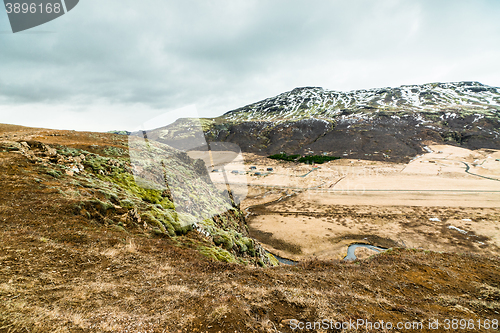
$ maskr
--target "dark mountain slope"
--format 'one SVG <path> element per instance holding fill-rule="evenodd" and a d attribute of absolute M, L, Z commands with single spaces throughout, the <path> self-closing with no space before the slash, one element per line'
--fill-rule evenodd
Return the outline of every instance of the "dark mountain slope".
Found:
<path fill-rule="evenodd" d="M 433 83 L 432 84 L 342 92 L 330 91 L 313 87 L 299 88 L 227 113 L 218 118 L 204 120 L 204 129 L 209 140 L 237 143 L 244 151 L 267 155 L 281 152 L 303 154 L 314 154 L 325 153 L 329 155 L 380 160 L 402 161 L 423 152 L 423 142 L 447 143 L 471 149 L 484 148 L 500 149 L 500 89 L 475 82 Z"/>

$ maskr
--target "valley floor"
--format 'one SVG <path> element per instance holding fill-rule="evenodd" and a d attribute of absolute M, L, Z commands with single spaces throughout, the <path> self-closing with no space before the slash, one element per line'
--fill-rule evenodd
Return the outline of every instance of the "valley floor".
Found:
<path fill-rule="evenodd" d="M 259 171 L 273 166 L 273 172 L 262 176 L 248 176 L 248 183 L 251 189 L 242 207 L 247 210 L 252 234 L 264 243 L 270 251 L 284 257 L 297 260 L 308 258 L 341 259 L 346 253 L 348 244 L 356 242 L 367 243 L 388 248 L 396 246 L 463 253 L 477 253 L 489 255 L 500 255 L 500 156 L 500 151 L 488 150 L 475 151 L 449 146 L 429 146 L 431 152 L 418 157 L 407 164 L 402 164 L 355 160 L 337 160 L 313 167 L 249 156 L 247 165 L 255 165 Z M 306 175 L 308 169 L 313 171 Z"/>

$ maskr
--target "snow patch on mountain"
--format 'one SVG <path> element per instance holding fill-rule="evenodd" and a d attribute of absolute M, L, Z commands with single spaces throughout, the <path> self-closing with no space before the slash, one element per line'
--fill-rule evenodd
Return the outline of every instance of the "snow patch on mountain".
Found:
<path fill-rule="evenodd" d="M 226 113 L 223 118 L 236 121 L 277 121 L 281 120 L 294 121 L 310 118 L 331 120 L 337 118 L 343 122 L 350 122 L 360 120 L 368 120 L 374 111 L 404 111 L 423 112 L 452 109 L 479 110 L 491 110 L 496 112 L 500 111 L 500 88 L 491 87 L 480 83 L 467 81 L 467 82 L 433 83 L 421 85 L 407 85 L 395 88 L 381 88 L 357 90 L 344 92 L 328 90 L 318 87 L 311 87 L 297 88 L 279 95 Z M 446 113 L 446 118 L 457 117 L 456 113 L 450 111 Z M 351 114 L 345 115 L 344 110 L 349 110 Z M 422 124 L 425 119 L 421 119 Z"/>

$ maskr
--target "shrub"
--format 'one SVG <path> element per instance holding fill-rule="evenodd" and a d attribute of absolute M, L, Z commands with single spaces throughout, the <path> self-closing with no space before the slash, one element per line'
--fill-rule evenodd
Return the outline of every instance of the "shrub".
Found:
<path fill-rule="evenodd" d="M 295 161 L 298 157 L 299 159 L 300 155 L 288 155 L 285 153 L 280 153 L 282 154 L 277 154 L 268 156 L 268 158 L 280 160 L 291 161 Z"/>
<path fill-rule="evenodd" d="M 332 161 L 338 159 L 340 159 L 340 157 L 327 156 L 317 155 L 313 155 L 311 156 L 307 156 L 301 157 L 298 161 L 302 163 L 308 163 L 312 164 L 313 163 L 317 164 L 321 164 L 325 162 Z"/>

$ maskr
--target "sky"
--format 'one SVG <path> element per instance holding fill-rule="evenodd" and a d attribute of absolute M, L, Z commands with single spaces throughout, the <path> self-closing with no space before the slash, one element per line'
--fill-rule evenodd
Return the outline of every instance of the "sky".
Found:
<path fill-rule="evenodd" d="M 186 110 L 196 110 L 200 117 L 215 117 L 234 109 L 302 86 L 315 86 L 342 91 L 434 82 L 475 81 L 500 88 L 500 0 L 449 0 L 435 1 L 403 0 L 237 0 L 105 0 L 81 0 L 73 10 L 53 21 L 13 35 L 5 9 L 0 8 L 0 122 L 37 127 L 96 131 L 133 130 L 162 115 L 183 116 Z"/>

